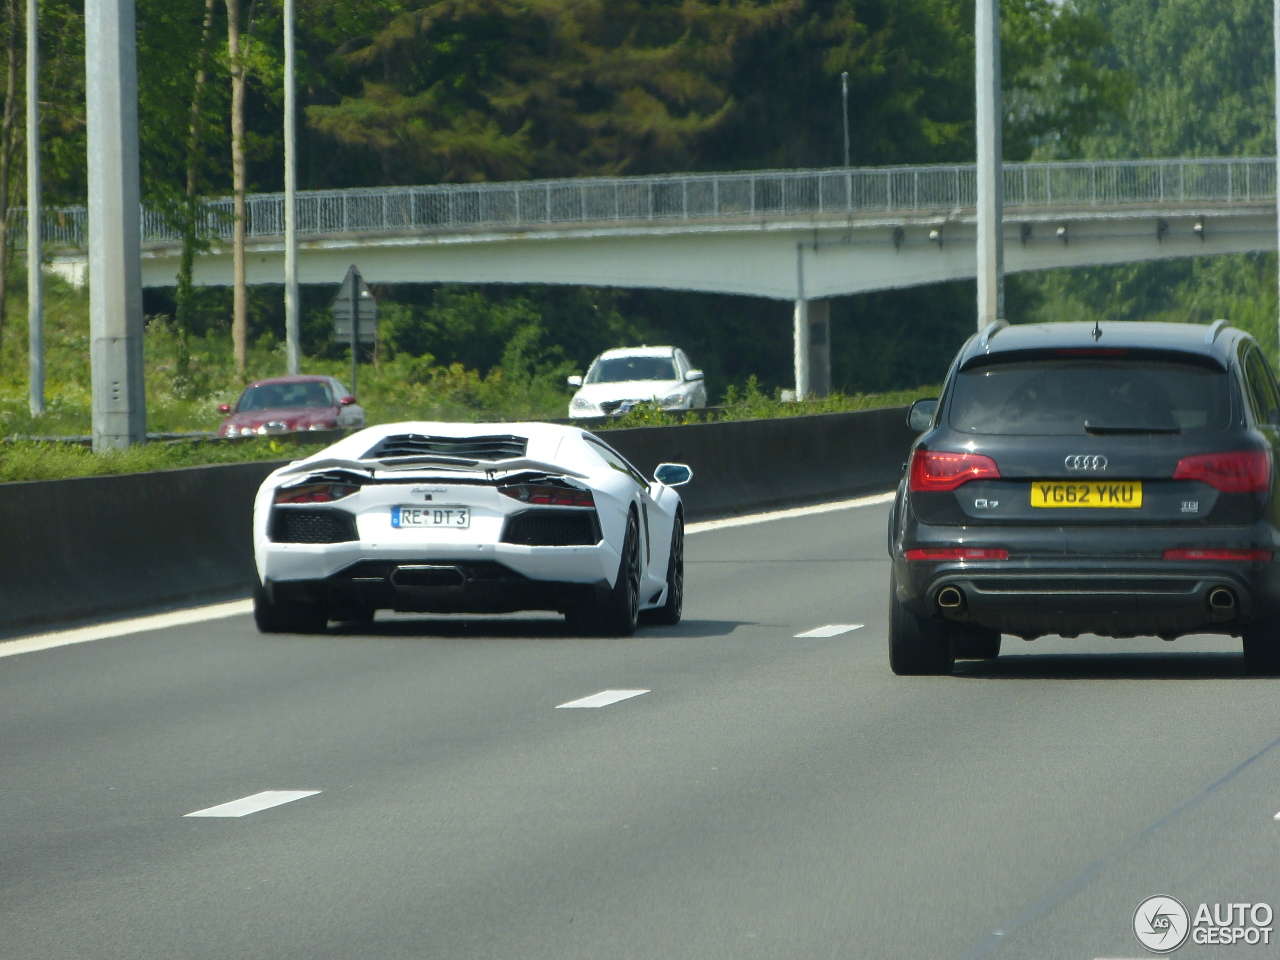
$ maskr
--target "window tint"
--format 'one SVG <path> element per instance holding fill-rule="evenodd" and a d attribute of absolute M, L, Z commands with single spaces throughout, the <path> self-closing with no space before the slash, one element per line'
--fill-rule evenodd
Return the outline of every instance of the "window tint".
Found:
<path fill-rule="evenodd" d="M 657 381 L 677 379 L 672 358 L 668 357 L 640 356 L 614 357 L 597 360 L 589 372 L 586 383 L 605 383 L 635 381 Z"/>
<path fill-rule="evenodd" d="M 1244 367 L 1246 380 L 1256 416 L 1259 423 L 1273 426 L 1280 425 L 1280 400 L 1277 396 L 1276 389 L 1266 363 L 1259 350 L 1251 346 L 1246 353 Z"/>
<path fill-rule="evenodd" d="M 282 408 L 315 407 L 331 407 L 334 402 L 329 386 L 322 382 L 297 382 L 299 383 L 265 384 L 247 388 L 242 395 L 236 407 L 238 412 L 247 412 Z"/>
<path fill-rule="evenodd" d="M 590 436 L 586 437 L 588 447 L 608 465 L 614 469 L 630 477 L 643 487 L 648 486 L 642 475 L 614 450 L 601 441 Z"/>
<path fill-rule="evenodd" d="M 1191 364 L 1133 360 L 1021 361 L 983 367 L 957 375 L 948 415 L 951 428 L 965 433 L 1008 435 L 1078 435 L 1135 432 L 1204 433 L 1227 427 L 1231 413 L 1229 379 L 1225 372 Z"/>

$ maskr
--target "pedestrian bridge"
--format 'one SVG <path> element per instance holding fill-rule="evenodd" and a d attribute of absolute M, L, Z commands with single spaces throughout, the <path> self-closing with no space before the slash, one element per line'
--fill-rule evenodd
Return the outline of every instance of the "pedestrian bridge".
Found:
<path fill-rule="evenodd" d="M 925 166 L 672 175 L 299 192 L 297 199 L 300 283 L 336 285 L 353 262 L 369 282 L 541 283 L 679 289 L 802 301 L 975 277 L 975 171 L 972 165 Z M 1276 163 L 1271 157 L 1006 164 L 1003 169 L 1006 272 L 1272 249 L 1276 247 Z M 264 193 L 248 198 L 248 282 L 254 284 L 283 282 L 283 196 Z M 204 203 L 200 227 L 210 247 L 196 259 L 194 282 L 204 285 L 231 284 L 231 201 L 225 198 Z M 46 213 L 44 231 L 51 268 L 75 281 L 84 279 L 85 211 L 73 208 Z M 159 215 L 146 209 L 143 216 L 143 279 L 146 286 L 174 285 L 181 251 L 177 231 Z"/>

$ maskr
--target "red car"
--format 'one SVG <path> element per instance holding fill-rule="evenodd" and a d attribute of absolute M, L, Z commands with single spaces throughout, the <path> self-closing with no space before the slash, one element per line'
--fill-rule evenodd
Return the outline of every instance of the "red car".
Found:
<path fill-rule="evenodd" d="M 263 379 L 247 386 L 234 406 L 223 404 L 218 410 L 231 415 L 219 426 L 218 436 L 229 437 L 278 434 L 299 431 L 316 431 L 349 428 L 364 428 L 366 420 L 364 411 L 341 383 L 330 376 L 298 375 Z"/>

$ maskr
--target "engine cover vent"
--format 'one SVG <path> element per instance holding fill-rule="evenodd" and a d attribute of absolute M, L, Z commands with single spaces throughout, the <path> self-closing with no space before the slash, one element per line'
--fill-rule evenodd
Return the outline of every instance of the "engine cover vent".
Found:
<path fill-rule="evenodd" d="M 425 456 L 442 456 L 479 461 L 494 461 L 524 457 L 527 451 L 527 438 L 508 435 L 465 437 L 444 437 L 413 434 L 391 435 L 380 441 L 361 458 L 379 460 L 400 457 Z"/>

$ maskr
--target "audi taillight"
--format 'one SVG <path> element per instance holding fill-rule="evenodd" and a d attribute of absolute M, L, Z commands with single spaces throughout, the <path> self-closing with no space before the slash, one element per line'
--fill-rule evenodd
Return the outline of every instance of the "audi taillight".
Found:
<path fill-rule="evenodd" d="M 981 560 L 1007 560 L 1009 555 L 1006 548 L 944 547 L 942 548 L 921 548 L 909 549 L 904 553 L 907 561 L 958 561 Z"/>
<path fill-rule="evenodd" d="M 909 474 L 909 486 L 912 491 L 939 492 L 951 491 L 970 481 L 978 479 L 999 479 L 1001 475 L 995 462 L 989 457 L 977 454 L 925 450 L 918 448 L 912 456 Z"/>
<path fill-rule="evenodd" d="M 499 493 L 525 503 L 545 505 L 585 507 L 595 507 L 592 491 L 566 486 L 524 483 L 498 487 Z"/>
<path fill-rule="evenodd" d="M 1182 458 L 1174 471 L 1173 479 L 1202 481 L 1220 491 L 1230 493 L 1265 493 L 1271 489 L 1271 459 L 1267 450 L 1242 450 L 1238 451 L 1194 455 Z"/>
<path fill-rule="evenodd" d="M 1163 559 L 1175 561 L 1226 561 L 1249 562 L 1270 562 L 1273 556 L 1272 551 L 1255 549 L 1197 548 L 1174 548 L 1163 551 Z"/>
<path fill-rule="evenodd" d="M 276 491 L 274 498 L 275 504 L 301 504 L 333 502 L 356 493 L 360 489 L 357 485 L 324 483 L 322 484 L 311 484 L 282 488 Z"/>

